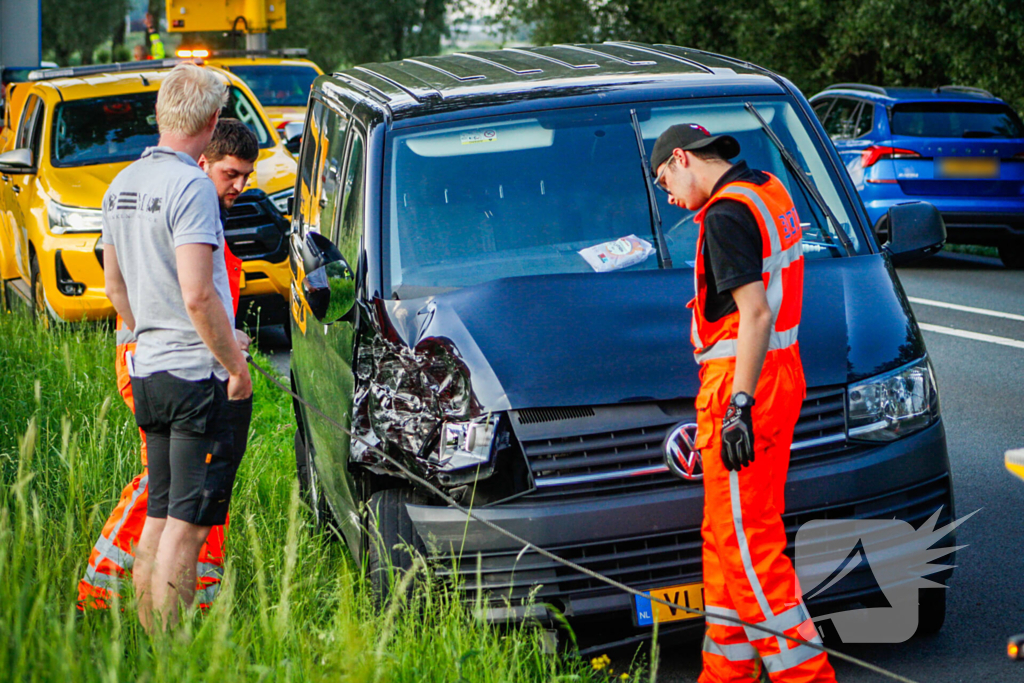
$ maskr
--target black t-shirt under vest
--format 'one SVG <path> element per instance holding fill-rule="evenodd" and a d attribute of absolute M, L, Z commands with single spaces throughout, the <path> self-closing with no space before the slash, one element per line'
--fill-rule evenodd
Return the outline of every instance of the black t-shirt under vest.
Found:
<path fill-rule="evenodd" d="M 713 322 L 736 311 L 737 307 L 731 293 L 732 289 L 760 280 L 762 276 L 763 243 L 760 230 L 752 213 L 744 203 L 730 199 L 720 199 L 710 206 L 704 217 L 705 236 L 703 254 L 707 292 L 704 314 L 707 320 Z M 739 181 L 762 185 L 768 182 L 769 176 L 761 171 L 750 169 L 744 161 L 740 161 L 729 169 L 715 185 L 712 196 L 727 184 Z"/>

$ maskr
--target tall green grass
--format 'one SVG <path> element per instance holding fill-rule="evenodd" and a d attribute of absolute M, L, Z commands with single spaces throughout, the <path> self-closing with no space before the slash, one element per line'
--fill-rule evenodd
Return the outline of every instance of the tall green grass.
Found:
<path fill-rule="evenodd" d="M 116 683 L 120 681 L 427 681 L 462 682 L 604 680 L 609 675 L 585 662 L 545 655 L 540 631 L 528 627 L 499 629 L 480 622 L 441 582 L 400 579 L 393 603 L 375 610 L 363 577 L 349 563 L 344 547 L 312 532 L 295 484 L 290 401 L 256 373 L 254 418 L 247 454 L 236 483 L 227 542 L 226 575 L 221 592 L 209 614 L 190 614 L 167 636 L 150 637 L 138 626 L 129 586 L 120 609 L 80 615 L 75 608 L 76 590 L 91 548 L 122 487 L 139 471 L 138 437 L 133 418 L 115 390 L 112 334 L 102 328 L 61 326 L 45 332 L 17 314 L 0 315 L 0 680 Z"/>

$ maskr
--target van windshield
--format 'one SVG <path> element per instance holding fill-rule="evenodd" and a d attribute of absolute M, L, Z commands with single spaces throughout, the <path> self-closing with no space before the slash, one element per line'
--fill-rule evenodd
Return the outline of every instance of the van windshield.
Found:
<path fill-rule="evenodd" d="M 69 101 L 57 105 L 54 116 L 51 162 L 55 167 L 72 167 L 137 160 L 146 148 L 158 144 L 159 135 L 155 112 L 157 91 Z M 228 102 L 220 116 L 238 118 L 253 131 L 261 148 L 273 146 L 274 141 L 258 112 L 257 108 L 240 89 L 231 87 Z"/>
<path fill-rule="evenodd" d="M 579 250 L 633 235 L 653 244 L 650 209 L 629 107 L 611 106 L 532 113 L 517 118 L 483 119 L 398 131 L 389 143 L 386 177 L 386 238 L 392 292 L 404 299 L 512 276 L 595 272 Z M 793 198 L 804 232 L 804 251 L 806 258 L 833 258 L 846 255 L 832 225 L 787 168 L 776 147 L 741 100 L 700 104 L 664 103 L 635 105 L 648 157 L 659 134 L 674 123 L 696 122 L 716 134 L 728 133 L 738 140 L 742 150 L 736 160 L 779 177 Z M 866 245 L 851 224 L 850 212 L 836 181 L 804 123 L 786 100 L 756 98 L 752 103 L 813 182 L 847 234 L 855 253 L 866 253 Z M 669 205 L 665 193 L 657 192 L 658 211 L 674 268 L 693 267 L 698 229 L 691 212 Z M 653 255 L 628 268 L 632 270 L 658 269 L 659 260 Z"/>

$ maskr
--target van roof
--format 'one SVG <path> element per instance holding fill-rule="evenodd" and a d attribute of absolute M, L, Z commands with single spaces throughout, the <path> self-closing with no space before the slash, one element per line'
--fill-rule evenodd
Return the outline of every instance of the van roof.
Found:
<path fill-rule="evenodd" d="M 567 44 L 538 47 L 507 48 L 500 50 L 459 52 L 442 56 L 409 58 L 394 62 L 365 64 L 332 74 L 329 78 L 339 81 L 388 108 L 398 118 L 482 104 L 508 102 L 511 98 L 522 99 L 579 94 L 601 87 L 680 83 L 680 79 L 708 85 L 753 84 L 766 93 L 783 91 L 771 72 L 749 63 L 688 48 L 628 42 L 607 42 L 599 44 Z"/>

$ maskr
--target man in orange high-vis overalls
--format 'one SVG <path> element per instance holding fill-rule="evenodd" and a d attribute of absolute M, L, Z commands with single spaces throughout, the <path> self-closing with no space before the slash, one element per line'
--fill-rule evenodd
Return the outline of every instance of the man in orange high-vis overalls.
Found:
<path fill-rule="evenodd" d="M 701 386 L 696 402 L 698 430 L 695 446 L 700 450 L 704 474 L 703 567 L 707 623 L 700 683 L 748 681 L 766 671 L 771 680 L 805 683 L 836 680 L 826 655 L 814 648 L 715 617 L 736 617 L 806 641 L 820 643 L 790 559 L 784 553 L 788 541 L 781 517 L 793 432 L 806 391 L 797 338 L 802 303 L 803 271 L 800 222 L 788 192 L 775 176 L 727 161 L 739 153 L 739 143 L 729 135 L 714 136 L 698 124 L 677 124 L 669 128 L 656 140 L 651 159 L 657 183 L 670 194 L 670 203 L 697 212 L 698 233 L 691 335 L 700 369 Z"/>
<path fill-rule="evenodd" d="M 134 565 L 134 547 L 138 542 L 146 520 L 148 500 L 148 467 L 145 434 L 140 428 L 142 471 L 123 490 L 117 505 L 104 526 L 99 539 L 92 550 L 84 577 L 79 582 L 78 609 L 107 609 L 113 593 L 120 596 L 121 582 Z M 215 183 L 223 212 L 232 206 L 239 193 L 243 190 L 258 155 L 258 142 L 245 125 L 235 119 L 220 119 L 211 142 L 198 162 Z M 223 549 L 224 537 L 229 521 L 212 528 L 198 557 L 196 603 L 203 609 L 208 608 L 217 594 L 223 574 Z M 118 389 L 128 407 L 134 412 L 134 403 L 130 378 L 136 339 L 118 316 L 116 324 L 116 346 L 115 365 Z M 237 312 L 241 275 L 241 260 L 234 256 L 225 242 L 225 259 L 233 302 Z M 248 345 L 248 338 L 242 333 L 236 331 L 240 344 Z"/>

